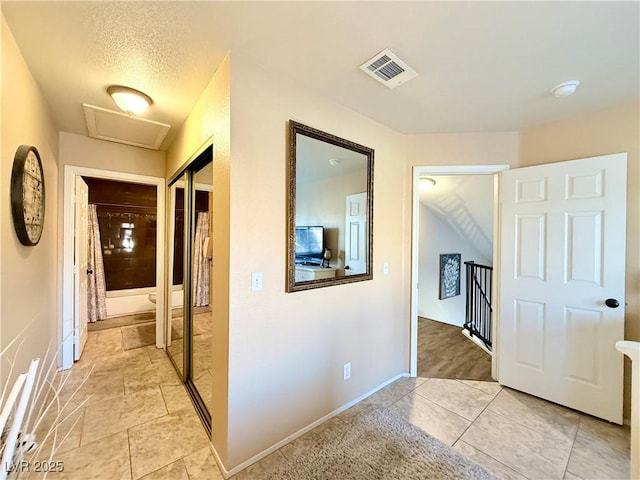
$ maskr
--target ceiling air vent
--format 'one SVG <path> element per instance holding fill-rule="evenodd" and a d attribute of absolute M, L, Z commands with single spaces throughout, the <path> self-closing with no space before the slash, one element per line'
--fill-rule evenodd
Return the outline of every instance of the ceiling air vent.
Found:
<path fill-rule="evenodd" d="M 363 71 L 389 88 L 392 89 L 419 75 L 410 67 L 389 50 L 385 49 L 359 67 Z"/>

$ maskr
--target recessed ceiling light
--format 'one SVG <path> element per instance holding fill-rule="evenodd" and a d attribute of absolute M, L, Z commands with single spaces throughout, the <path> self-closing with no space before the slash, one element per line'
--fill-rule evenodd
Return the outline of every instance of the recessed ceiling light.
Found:
<path fill-rule="evenodd" d="M 111 96 L 116 104 L 121 110 L 130 115 L 138 115 L 144 112 L 153 102 L 149 96 L 135 89 L 123 86 L 111 86 L 107 88 L 107 93 Z"/>
<path fill-rule="evenodd" d="M 551 89 L 551 93 L 556 97 L 561 98 L 559 97 L 564 97 L 572 95 L 580 84 L 579 80 L 573 80 L 565 82 L 555 86 Z"/>
<path fill-rule="evenodd" d="M 421 192 L 422 191 L 427 191 L 431 189 L 436 185 L 436 181 L 434 179 L 427 177 L 420 177 L 419 182 Z"/>

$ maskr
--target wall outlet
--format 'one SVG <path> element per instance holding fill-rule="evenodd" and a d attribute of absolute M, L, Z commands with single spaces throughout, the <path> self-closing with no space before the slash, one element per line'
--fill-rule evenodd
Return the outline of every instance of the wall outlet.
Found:
<path fill-rule="evenodd" d="M 389 273 L 389 262 L 384 262 L 383 265 L 383 273 L 384 275 L 388 275 Z"/>
<path fill-rule="evenodd" d="M 262 272 L 252 272 L 251 281 L 252 287 L 252 291 L 261 291 L 263 288 L 263 276 Z"/>
<path fill-rule="evenodd" d="M 346 363 L 343 367 L 343 380 L 347 380 L 350 378 L 351 374 L 351 365 L 350 363 Z"/>

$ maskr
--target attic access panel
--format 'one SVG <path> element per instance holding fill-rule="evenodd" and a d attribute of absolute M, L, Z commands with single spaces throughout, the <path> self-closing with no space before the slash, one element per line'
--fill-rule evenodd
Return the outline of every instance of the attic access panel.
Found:
<path fill-rule="evenodd" d="M 87 104 L 83 104 L 87 130 L 90 137 L 154 150 L 158 150 L 168 132 L 171 127 L 169 125 L 113 111 Z"/>

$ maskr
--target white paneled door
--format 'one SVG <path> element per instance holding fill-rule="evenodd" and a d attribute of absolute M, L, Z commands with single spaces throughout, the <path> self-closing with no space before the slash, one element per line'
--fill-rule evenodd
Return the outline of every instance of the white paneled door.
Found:
<path fill-rule="evenodd" d="M 367 248 L 367 229 L 366 220 L 367 194 L 365 192 L 346 196 L 345 245 L 345 275 L 361 274 L 366 273 L 368 249 Z"/>
<path fill-rule="evenodd" d="M 622 423 L 623 382 L 623 357 L 615 348 L 616 341 L 624 339 L 626 194 L 626 153 L 502 171 L 501 245 L 498 378 L 502 384 L 616 423 Z"/>
<path fill-rule="evenodd" d="M 79 360 L 87 340 L 88 300 L 88 206 L 88 187 L 81 176 L 77 176 L 75 188 L 75 211 L 74 274 L 75 278 L 74 285 L 74 325 L 73 329 L 74 341 L 74 360 Z"/>

